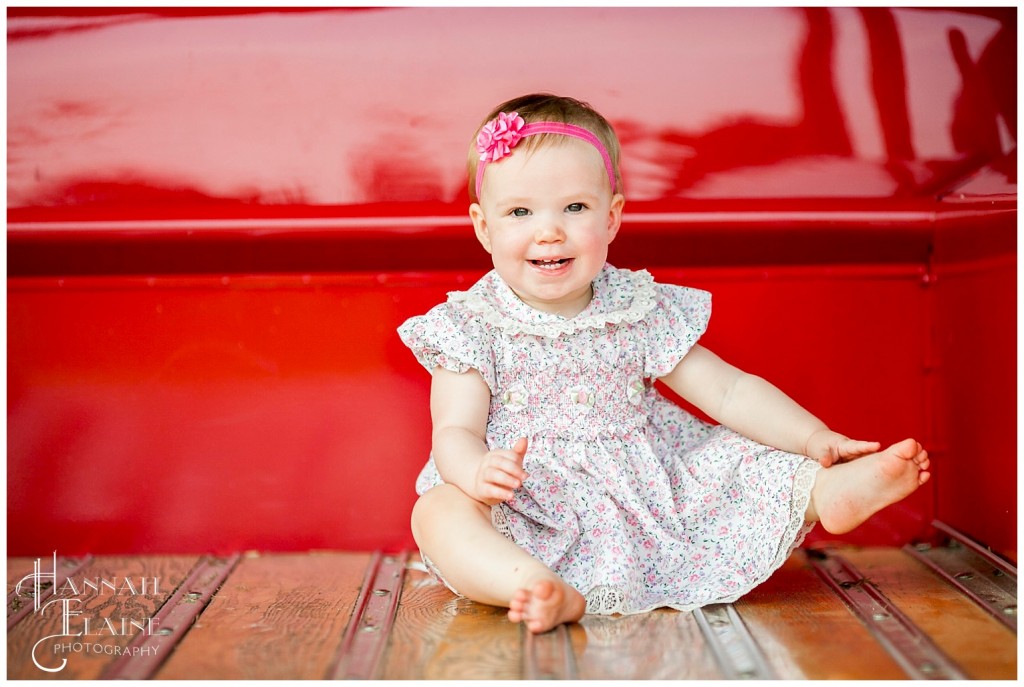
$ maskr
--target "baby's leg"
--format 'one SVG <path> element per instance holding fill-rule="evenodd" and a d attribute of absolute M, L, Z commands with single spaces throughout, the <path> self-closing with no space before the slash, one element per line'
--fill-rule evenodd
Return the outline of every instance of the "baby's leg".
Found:
<path fill-rule="evenodd" d="M 809 522 L 819 521 L 828 532 L 835 534 L 849 532 L 882 508 L 902 500 L 927 481 L 930 477 L 928 456 L 917 441 L 907 439 L 879 452 L 851 462 L 838 464 L 817 471 L 806 518 Z"/>
<path fill-rule="evenodd" d="M 474 601 L 509 608 L 509 619 L 514 622 L 525 622 L 531 632 L 544 632 L 562 623 L 579 621 L 585 610 L 585 601 L 581 594 L 563 581 L 552 571 L 494 529 L 491 523 L 490 508 L 470 498 L 455 486 L 444 484 L 431 489 L 417 501 L 412 518 L 413 534 L 422 552 L 431 559 L 450 584 L 462 594 Z"/>

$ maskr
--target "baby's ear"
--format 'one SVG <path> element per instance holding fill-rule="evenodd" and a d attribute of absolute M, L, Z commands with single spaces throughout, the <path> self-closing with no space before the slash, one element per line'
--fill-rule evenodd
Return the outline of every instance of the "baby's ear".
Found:
<path fill-rule="evenodd" d="M 611 205 L 609 211 L 608 225 L 609 235 L 608 239 L 610 244 L 614 240 L 621 225 L 622 216 L 625 199 L 623 194 L 615 194 L 612 199 Z"/>
<path fill-rule="evenodd" d="M 478 240 L 487 252 L 491 254 L 491 245 L 488 228 L 485 216 L 481 206 L 477 203 L 472 203 L 469 209 L 469 213 L 474 227 L 475 234 Z"/>

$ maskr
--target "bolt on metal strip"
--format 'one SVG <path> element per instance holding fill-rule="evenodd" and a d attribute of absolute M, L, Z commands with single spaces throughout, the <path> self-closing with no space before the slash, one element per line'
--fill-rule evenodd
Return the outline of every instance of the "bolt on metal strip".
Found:
<path fill-rule="evenodd" d="M 849 562 L 837 555 L 820 551 L 808 550 L 807 560 L 822 578 L 865 625 L 869 631 L 912 679 L 952 679 L 961 680 L 969 678 L 958 665 L 950 658 L 887 597 L 880 589 L 867 579 Z"/>
<path fill-rule="evenodd" d="M 409 552 L 403 551 L 397 554 L 385 555 L 376 551 L 368 566 L 361 590 L 337 655 L 330 677 L 334 679 L 374 679 L 380 669 L 380 661 L 389 638 L 400 599 Z"/>
<path fill-rule="evenodd" d="M 939 545 L 923 543 L 905 545 L 904 551 L 921 562 L 1012 631 L 1017 632 L 1017 568 L 981 546 L 966 536 L 939 522 L 934 522 L 932 526 L 946 534 L 946 541 Z"/>
<path fill-rule="evenodd" d="M 524 623 L 522 630 L 525 635 L 523 643 L 523 680 L 578 680 L 576 661 L 567 624 L 561 624 L 548 632 L 536 634 L 527 630 Z"/>
<path fill-rule="evenodd" d="M 714 604 L 695 609 L 692 613 L 712 653 L 724 679 L 776 679 L 761 650 L 732 604 Z"/>
<path fill-rule="evenodd" d="M 147 679 L 153 676 L 187 632 L 235 567 L 240 559 L 241 555 L 237 553 L 227 558 L 205 557 L 198 561 L 188 576 L 178 587 L 153 617 L 153 634 L 142 633 L 136 636 L 119 658 L 109 665 L 100 679 Z"/>
<path fill-rule="evenodd" d="M 23 578 L 32 578 L 33 583 L 30 589 L 22 588 L 22 593 L 18 594 L 17 585 L 9 592 L 7 600 L 7 628 L 9 632 L 15 625 L 41 605 L 69 578 L 77 574 L 94 560 L 90 553 L 80 558 L 70 558 L 54 554 L 53 563 L 48 566 L 44 566 L 41 559 L 36 559 L 33 572 Z M 50 577 L 50 581 L 43 580 Z"/>

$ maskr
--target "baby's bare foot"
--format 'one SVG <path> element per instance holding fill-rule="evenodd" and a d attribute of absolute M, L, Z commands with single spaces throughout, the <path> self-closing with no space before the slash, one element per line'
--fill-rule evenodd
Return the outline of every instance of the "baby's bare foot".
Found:
<path fill-rule="evenodd" d="M 508 615 L 509 620 L 513 622 L 524 622 L 529 630 L 534 633 L 540 633 L 554 628 L 559 624 L 578 621 L 585 612 L 585 600 L 576 590 L 562 583 L 558 583 L 549 579 L 544 579 L 534 583 L 531 587 L 518 590 L 511 600 Z"/>
<path fill-rule="evenodd" d="M 832 534 L 842 534 L 855 528 L 881 509 L 905 498 L 930 478 L 928 454 L 916 440 L 906 439 L 882 451 L 852 462 L 840 464 L 818 471 L 812 494 L 812 506 L 823 527 Z"/>

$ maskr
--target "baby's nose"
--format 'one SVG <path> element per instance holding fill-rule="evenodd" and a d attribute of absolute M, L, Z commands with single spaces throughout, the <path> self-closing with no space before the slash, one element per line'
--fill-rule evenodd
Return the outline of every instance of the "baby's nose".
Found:
<path fill-rule="evenodd" d="M 535 240 L 539 243 L 558 242 L 565 239 L 564 229 L 560 223 L 556 221 L 545 221 L 539 226 L 535 234 Z"/>

